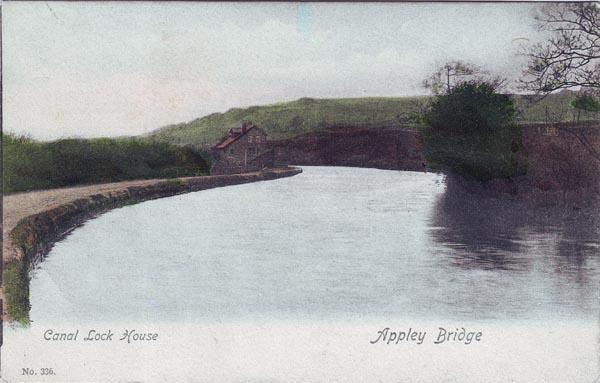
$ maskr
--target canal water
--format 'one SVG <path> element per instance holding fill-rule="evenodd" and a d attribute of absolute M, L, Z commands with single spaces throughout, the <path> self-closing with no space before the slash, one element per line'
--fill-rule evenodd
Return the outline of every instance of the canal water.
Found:
<path fill-rule="evenodd" d="M 498 200 L 477 198 L 450 187 L 440 174 L 334 167 L 305 167 L 303 174 L 290 178 L 209 190 L 118 208 L 85 223 L 56 245 L 35 271 L 31 282 L 31 327 L 6 329 L 2 353 L 2 377 L 10 381 L 80 381 L 367 382 L 482 382 L 593 382 L 599 377 L 600 223 L 597 211 L 548 207 L 536 209 Z M 157 335 L 152 341 L 120 341 L 126 330 Z M 111 341 L 84 341 L 91 330 L 114 333 Z M 77 341 L 45 340 L 53 334 L 71 333 L 79 330 Z M 53 375 L 33 377 L 23 373 L 25 367 L 40 373 L 42 368 L 51 368 Z"/>

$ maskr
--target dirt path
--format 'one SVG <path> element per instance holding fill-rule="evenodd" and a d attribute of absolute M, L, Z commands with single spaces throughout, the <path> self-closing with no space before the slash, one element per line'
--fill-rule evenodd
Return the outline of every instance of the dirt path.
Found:
<path fill-rule="evenodd" d="M 26 192 L 11 194 L 3 197 L 3 235 L 2 239 L 3 251 L 3 257 L 5 262 L 12 258 L 12 252 L 10 247 L 9 234 L 19 221 L 26 217 L 70 202 L 79 198 L 84 198 L 96 194 L 120 191 L 132 186 L 146 186 L 165 180 L 137 180 L 135 181 L 129 181 L 54 189 Z"/>
<path fill-rule="evenodd" d="M 39 213 L 70 203 L 75 200 L 100 194 L 104 195 L 126 191 L 129 187 L 145 187 L 164 183 L 166 179 L 152 179 L 150 180 L 139 180 L 61 188 L 18 193 L 5 195 L 3 199 L 2 245 L 4 262 L 10 261 L 15 255 L 10 238 L 10 233 L 23 218 Z M 229 176 L 205 176 L 201 177 L 188 177 L 180 178 L 185 184 L 218 182 Z M 273 178 L 278 178 L 285 173 L 289 173 L 290 169 L 280 168 L 282 169 L 269 169 L 271 173 L 278 174 Z M 238 176 L 251 178 L 261 176 L 261 172 L 244 173 Z"/>

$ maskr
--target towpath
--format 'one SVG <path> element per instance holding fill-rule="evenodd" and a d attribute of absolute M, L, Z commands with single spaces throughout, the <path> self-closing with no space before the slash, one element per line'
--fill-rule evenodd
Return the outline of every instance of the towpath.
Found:
<path fill-rule="evenodd" d="M 55 208 L 81 198 L 87 198 L 93 195 L 102 194 L 106 195 L 112 193 L 125 191 L 130 187 L 140 187 L 151 186 L 166 181 L 165 179 L 151 179 L 149 180 L 138 180 L 80 186 L 53 189 L 25 192 L 16 193 L 4 196 L 3 200 L 2 245 L 4 262 L 10 261 L 15 256 L 10 239 L 10 233 L 18 223 L 23 218 Z M 189 177 L 179 178 L 184 182 L 193 182 L 200 179 L 206 180 L 223 176 L 205 176 L 201 177 Z M 287 169 L 270 169 L 275 173 L 284 173 L 288 171 Z M 261 172 L 245 173 L 246 176 L 252 176 L 259 175 Z"/>

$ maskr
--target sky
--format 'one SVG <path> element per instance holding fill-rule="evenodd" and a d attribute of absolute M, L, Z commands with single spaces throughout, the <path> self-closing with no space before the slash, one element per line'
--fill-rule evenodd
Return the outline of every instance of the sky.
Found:
<path fill-rule="evenodd" d="M 3 130 L 43 140 L 72 137 L 122 136 L 142 134 L 169 124 L 184 122 L 215 112 L 224 112 L 231 108 L 267 104 L 307 97 L 317 98 L 415 95 L 427 93 L 421 82 L 446 61 L 459 60 L 481 65 L 491 72 L 516 80 L 524 69 L 526 61 L 519 53 L 523 47 L 540 39 L 532 17 L 536 5 L 528 3 L 495 4 L 483 3 L 247 3 L 75 2 L 5 2 L 2 7 L 3 123 Z"/>

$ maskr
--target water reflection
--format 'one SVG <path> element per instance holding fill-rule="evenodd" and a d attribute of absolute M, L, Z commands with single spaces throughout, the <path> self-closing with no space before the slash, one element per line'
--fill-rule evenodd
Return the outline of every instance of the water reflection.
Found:
<path fill-rule="evenodd" d="M 591 273 L 597 272 L 600 255 L 600 213 L 596 207 L 575 208 L 560 206 L 537 207 L 514 201 L 483 197 L 467 192 L 452 180 L 448 178 L 446 192 L 441 195 L 436 202 L 431 223 L 433 227 L 430 231 L 431 238 L 444 248 L 453 250 L 450 254 L 450 263 L 457 267 L 469 269 L 490 269 L 526 271 L 533 267 L 540 257 L 549 260 L 554 272 L 570 275 L 575 282 L 584 283 Z"/>

